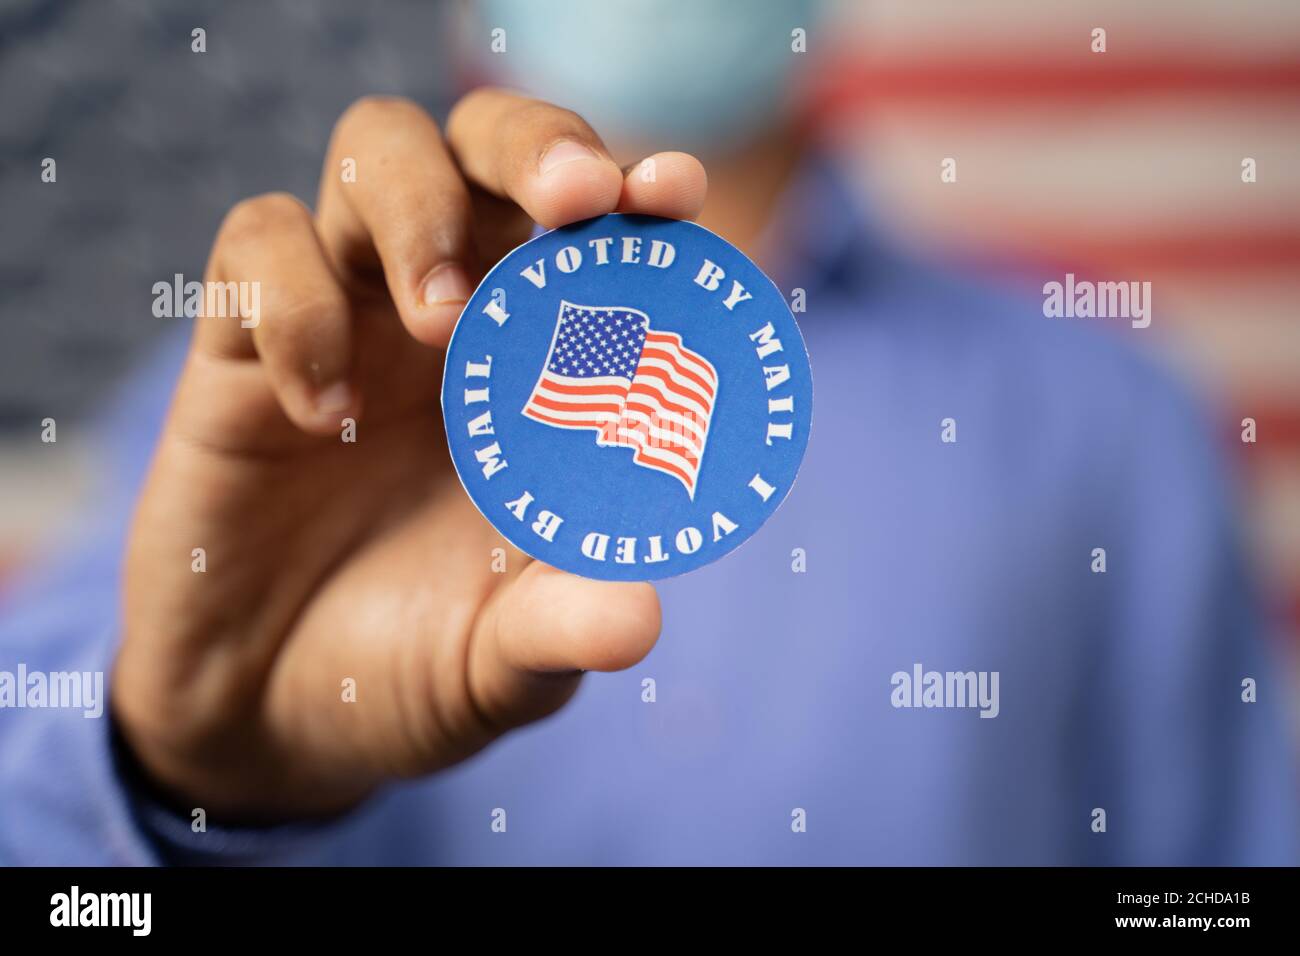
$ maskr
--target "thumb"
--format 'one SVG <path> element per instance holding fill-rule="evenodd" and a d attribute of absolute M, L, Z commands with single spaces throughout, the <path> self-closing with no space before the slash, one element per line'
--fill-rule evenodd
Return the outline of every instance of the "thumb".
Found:
<path fill-rule="evenodd" d="M 576 689 L 582 670 L 619 671 L 635 665 L 649 653 L 658 638 L 661 622 L 659 598 L 649 583 L 599 581 L 583 578 L 535 561 L 491 598 L 476 626 L 468 659 L 468 689 L 479 711 L 502 730 L 545 716 L 560 707 Z"/>

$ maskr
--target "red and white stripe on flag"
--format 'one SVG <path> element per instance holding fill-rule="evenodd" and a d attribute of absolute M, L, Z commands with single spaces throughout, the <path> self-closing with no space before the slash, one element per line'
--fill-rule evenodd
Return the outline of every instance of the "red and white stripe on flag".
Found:
<path fill-rule="evenodd" d="M 707 359 L 685 347 L 679 334 L 648 330 L 632 378 L 620 375 L 566 375 L 553 371 L 550 355 L 522 414 L 553 427 L 595 430 L 598 445 L 633 448 L 633 462 L 678 478 L 693 500 L 708 435 L 710 418 L 717 402 L 718 372 Z"/>

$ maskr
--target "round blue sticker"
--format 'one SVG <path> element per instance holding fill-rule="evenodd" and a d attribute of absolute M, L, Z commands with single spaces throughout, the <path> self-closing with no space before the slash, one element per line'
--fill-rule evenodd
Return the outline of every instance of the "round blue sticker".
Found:
<path fill-rule="evenodd" d="M 512 544 L 541 561 L 587 577 L 611 580 L 651 580 L 681 574 L 721 558 L 755 533 L 790 491 L 807 445 L 811 420 L 811 374 L 803 338 L 780 291 L 746 256 L 721 238 L 694 223 L 615 213 L 551 231 L 516 248 L 489 272 L 466 305 L 449 344 L 441 398 L 449 446 L 460 479 L 477 508 Z"/>

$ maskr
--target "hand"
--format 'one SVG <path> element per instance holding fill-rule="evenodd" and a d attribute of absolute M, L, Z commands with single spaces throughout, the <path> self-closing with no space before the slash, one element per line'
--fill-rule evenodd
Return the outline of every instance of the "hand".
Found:
<path fill-rule="evenodd" d="M 193 341 L 133 524 L 125 564 L 123 645 L 112 678 L 113 714 L 142 768 L 177 799 L 235 821 L 267 821 L 331 813 L 350 807 L 386 780 L 426 774 L 462 760 L 509 729 L 553 712 L 573 694 L 582 670 L 622 670 L 643 658 L 658 637 L 660 605 L 649 584 L 596 582 L 561 572 L 515 551 L 474 509 L 451 467 L 438 405 L 443 353 L 457 316 L 485 268 L 528 237 L 532 220 L 549 228 L 617 210 L 688 219 L 699 212 L 707 186 L 701 164 L 683 153 L 658 154 L 654 182 L 622 174 L 593 130 L 571 112 L 502 91 L 479 89 L 455 106 L 443 137 L 431 117 L 408 101 L 369 97 L 352 106 L 337 123 L 326 161 L 315 215 L 290 195 L 267 195 L 239 203 L 227 216 L 214 243 L 206 280 L 260 283 L 260 321 L 248 329 L 236 318 L 197 318 Z M 506 549 L 506 574 L 492 571 L 494 548 Z M 346 418 L 356 420 L 355 444 L 340 438 Z M 191 570 L 194 548 L 204 548 L 206 571 Z M 340 175 L 348 159 L 356 161 L 354 183 Z M 348 678 L 355 681 L 355 703 L 343 700 Z"/>

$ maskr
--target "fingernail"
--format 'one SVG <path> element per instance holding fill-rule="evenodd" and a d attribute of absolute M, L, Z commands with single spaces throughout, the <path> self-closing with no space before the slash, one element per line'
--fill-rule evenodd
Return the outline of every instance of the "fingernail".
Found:
<path fill-rule="evenodd" d="M 315 405 L 318 412 L 322 414 L 336 414 L 349 408 L 352 402 L 352 391 L 347 382 L 339 381 L 318 391 L 315 400 Z"/>
<path fill-rule="evenodd" d="M 429 305 L 448 303 L 463 303 L 467 301 L 472 291 L 464 271 L 457 264 L 447 264 L 437 268 L 426 277 L 422 286 L 421 295 L 422 304 Z"/>
<path fill-rule="evenodd" d="M 564 140 L 551 145 L 542 156 L 539 163 L 539 172 L 544 175 L 561 165 L 580 160 L 598 159 L 599 157 L 588 147 L 576 141 Z"/>

